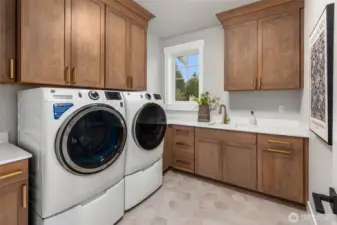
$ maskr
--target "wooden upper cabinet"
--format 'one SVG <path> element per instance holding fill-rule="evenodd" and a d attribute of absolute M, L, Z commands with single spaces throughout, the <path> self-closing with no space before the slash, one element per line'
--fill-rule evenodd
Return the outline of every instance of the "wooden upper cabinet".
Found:
<path fill-rule="evenodd" d="M 106 68 L 105 87 L 113 89 L 128 89 L 127 68 L 127 48 L 128 22 L 128 18 L 122 14 L 119 13 L 110 7 L 108 5 L 106 8 Z"/>
<path fill-rule="evenodd" d="M 275 196 L 297 202 L 303 203 L 304 195 L 303 150 L 297 149 L 288 150 L 280 149 L 272 149 L 265 147 L 260 146 L 258 154 L 259 154 L 258 160 L 259 176 L 259 184 L 258 182 L 259 191 Z"/>
<path fill-rule="evenodd" d="M 146 90 L 147 86 L 147 77 L 146 73 L 147 67 L 146 65 L 147 61 L 147 27 L 145 27 L 132 21 L 131 20 L 130 27 L 130 41 L 129 39 L 130 59 L 129 74 L 131 77 L 131 88 L 134 90 Z"/>
<path fill-rule="evenodd" d="M 28 195 L 27 190 L 28 184 L 27 180 L 22 182 L 16 183 L 8 186 L 0 187 L 0 224 L 9 225 L 28 225 Z"/>
<path fill-rule="evenodd" d="M 222 180 L 222 141 L 223 140 L 198 137 L 195 137 L 195 173 L 199 175 L 211 178 L 217 180 Z"/>
<path fill-rule="evenodd" d="M 304 0 L 279 0 L 277 1 L 261 1 L 238 8 L 217 14 L 218 19 L 220 20 L 225 30 L 225 89 L 230 91 L 251 90 L 275 90 L 298 89 L 302 87 L 302 78 L 303 50 L 302 42 L 303 38 L 303 21 L 301 21 L 301 12 L 304 7 Z"/>
<path fill-rule="evenodd" d="M 255 190 L 257 189 L 257 153 L 256 146 L 248 146 L 237 144 L 233 145 L 225 145 L 223 157 L 223 181 L 239 186 Z"/>
<path fill-rule="evenodd" d="M 235 26 L 227 29 L 225 32 L 225 40 L 226 42 L 225 47 L 226 51 L 225 62 L 226 66 L 225 77 L 226 75 L 225 84 L 225 89 L 230 90 L 252 90 L 256 89 L 257 74 L 258 70 L 257 58 L 257 40 L 258 36 L 257 29 L 257 21 L 253 21 Z M 247 41 L 247 37 L 249 37 L 250 41 Z"/>
<path fill-rule="evenodd" d="M 104 77 L 105 37 L 105 28 L 104 24 L 105 20 L 105 5 L 98 0 L 72 0 L 71 7 L 71 54 L 72 76 L 72 84 L 77 86 L 86 87 L 104 87 Z"/>
<path fill-rule="evenodd" d="M 16 32 L 15 28 L 16 20 L 16 1 L 12 0 L 1 0 L 0 3 L 0 82 L 13 82 L 15 77 L 15 72 L 14 67 L 16 60 L 16 56 L 15 52 L 16 48 L 15 46 Z"/>
<path fill-rule="evenodd" d="M 66 83 L 65 78 L 65 68 L 70 67 L 70 62 L 65 60 L 65 16 L 66 0 L 55 0 L 51 1 L 41 0 L 19 0 L 19 7 L 18 11 L 20 20 L 19 23 L 18 48 L 19 57 L 18 74 L 17 81 L 22 82 L 29 83 L 46 84 L 63 85 Z"/>
<path fill-rule="evenodd" d="M 259 54 L 261 65 L 261 71 L 260 75 L 261 79 L 260 84 L 260 89 L 264 90 L 281 89 L 296 89 L 300 88 L 301 69 L 300 62 L 300 10 L 294 10 L 291 12 L 277 15 L 262 19 L 259 22 L 259 42 L 260 50 Z"/>

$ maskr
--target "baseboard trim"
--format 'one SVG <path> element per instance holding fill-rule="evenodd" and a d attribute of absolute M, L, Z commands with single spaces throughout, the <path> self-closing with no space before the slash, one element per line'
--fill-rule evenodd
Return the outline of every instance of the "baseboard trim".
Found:
<path fill-rule="evenodd" d="M 318 225 L 316 219 L 315 214 L 311 206 L 310 201 L 307 201 L 307 211 L 311 218 L 311 221 L 310 221 L 312 225 Z"/>

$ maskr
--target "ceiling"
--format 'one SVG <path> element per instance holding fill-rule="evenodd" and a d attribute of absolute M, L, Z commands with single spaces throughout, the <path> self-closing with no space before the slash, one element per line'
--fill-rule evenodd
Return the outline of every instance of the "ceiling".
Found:
<path fill-rule="evenodd" d="M 163 39 L 198 30 L 218 25 L 220 24 L 216 17 L 217 13 L 234 8 L 257 1 L 258 0 L 133 0 L 137 2 L 156 16 L 157 17 L 150 22 L 149 29 L 150 33 L 158 36 Z"/>

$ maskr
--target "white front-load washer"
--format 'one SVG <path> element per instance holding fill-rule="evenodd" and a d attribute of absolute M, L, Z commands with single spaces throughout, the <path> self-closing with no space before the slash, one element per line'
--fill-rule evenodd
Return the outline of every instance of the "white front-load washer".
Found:
<path fill-rule="evenodd" d="M 162 166 L 163 142 L 166 130 L 167 122 L 166 114 L 163 108 L 163 101 L 161 95 L 157 94 L 152 94 L 144 92 L 125 92 L 123 93 L 126 105 L 126 113 L 128 132 L 127 151 L 126 155 L 125 188 L 125 209 L 128 210 L 135 206 L 145 199 L 161 186 L 163 181 Z"/>
<path fill-rule="evenodd" d="M 30 203 L 35 214 L 33 218 L 36 224 L 52 225 L 56 224 L 69 225 L 90 225 L 94 224 L 105 225 L 111 225 L 118 221 L 124 214 L 124 197 L 125 152 L 127 136 L 127 129 L 125 119 L 125 106 L 123 96 L 120 92 L 99 91 L 75 89 L 45 88 L 40 88 L 22 91 L 18 93 L 18 145 L 33 154 L 30 170 L 31 186 Z"/>

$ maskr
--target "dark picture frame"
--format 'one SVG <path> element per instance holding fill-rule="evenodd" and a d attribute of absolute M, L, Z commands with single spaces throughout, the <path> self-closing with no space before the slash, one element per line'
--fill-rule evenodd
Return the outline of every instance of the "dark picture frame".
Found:
<path fill-rule="evenodd" d="M 310 49 L 310 130 L 330 145 L 332 145 L 333 119 L 333 81 L 334 65 L 333 67 L 334 59 L 334 14 L 335 8 L 334 3 L 326 6 L 311 34 L 309 39 Z"/>

